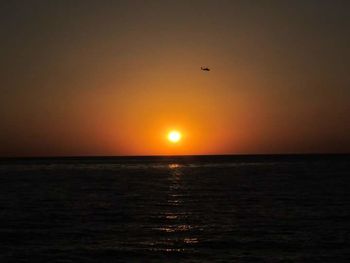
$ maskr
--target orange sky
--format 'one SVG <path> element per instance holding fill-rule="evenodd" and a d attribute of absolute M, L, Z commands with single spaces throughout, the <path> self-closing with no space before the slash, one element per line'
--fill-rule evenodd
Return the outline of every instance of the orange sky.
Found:
<path fill-rule="evenodd" d="M 105 155 L 211 154 L 325 152 L 350 152 L 350 78 L 348 73 L 350 57 L 348 31 L 350 20 L 344 5 L 350 7 L 348 2 L 303 1 L 284 4 L 280 2 L 216 1 L 102 1 L 53 2 L 18 3 L 5 3 L 0 29 L 5 40 L 0 45 L 1 50 L 0 145 L 0 156 Z M 183 133 L 183 140 L 177 145 L 168 143 L 166 136 L 170 129 L 177 129 Z M 202 65 L 211 67 L 210 73 L 199 70 Z"/>

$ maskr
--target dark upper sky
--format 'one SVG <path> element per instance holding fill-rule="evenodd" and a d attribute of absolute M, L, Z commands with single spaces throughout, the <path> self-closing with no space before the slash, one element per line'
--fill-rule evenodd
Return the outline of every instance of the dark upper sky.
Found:
<path fill-rule="evenodd" d="M 0 1 L 0 57 L 0 156 L 47 155 L 95 155 L 255 153 L 326 152 L 350 152 L 350 146 L 350 1 L 135 1 Z M 175 147 L 167 144 L 163 135 L 172 128 L 180 129 L 184 136 L 182 144 Z M 200 72 L 200 66 L 210 66 L 211 72 Z"/>

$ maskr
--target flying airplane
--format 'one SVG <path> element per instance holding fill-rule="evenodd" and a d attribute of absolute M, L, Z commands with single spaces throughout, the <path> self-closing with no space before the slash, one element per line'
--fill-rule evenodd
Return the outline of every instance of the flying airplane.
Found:
<path fill-rule="evenodd" d="M 207 67 L 201 67 L 201 70 L 205 71 L 209 71 L 211 70 Z"/>

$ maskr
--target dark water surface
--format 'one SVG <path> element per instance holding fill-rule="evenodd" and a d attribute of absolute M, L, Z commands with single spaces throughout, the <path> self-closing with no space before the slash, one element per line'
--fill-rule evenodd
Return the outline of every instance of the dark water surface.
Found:
<path fill-rule="evenodd" d="M 221 156 L 189 157 L 82 158 L 14 159 L 0 159 L 0 262 L 220 262 L 350 262 L 350 155 L 315 155 L 311 156 Z"/>

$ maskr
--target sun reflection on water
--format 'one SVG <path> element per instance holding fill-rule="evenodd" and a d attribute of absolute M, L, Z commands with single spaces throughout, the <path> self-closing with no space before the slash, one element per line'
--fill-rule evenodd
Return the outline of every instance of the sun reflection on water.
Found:
<path fill-rule="evenodd" d="M 192 212 L 186 203 L 186 186 L 184 178 L 184 166 L 177 163 L 172 163 L 168 165 L 168 182 L 167 199 L 163 201 L 167 203 L 166 209 L 161 216 L 164 220 L 164 223 L 155 228 L 154 230 L 159 231 L 172 245 L 173 243 L 184 247 L 181 249 L 188 249 L 188 246 L 194 245 L 198 243 L 198 238 L 193 235 L 193 232 L 196 226 L 190 223 Z M 163 251 L 173 251 L 174 248 L 165 247 Z"/>
<path fill-rule="evenodd" d="M 182 166 L 180 164 L 172 163 L 173 164 L 169 164 L 168 166 L 171 170 L 172 169 L 180 168 Z"/>
<path fill-rule="evenodd" d="M 166 219 L 167 219 L 171 220 L 178 219 L 178 215 L 174 214 L 168 214 L 167 216 L 166 214 Z"/>

